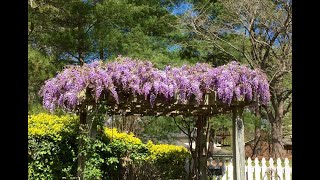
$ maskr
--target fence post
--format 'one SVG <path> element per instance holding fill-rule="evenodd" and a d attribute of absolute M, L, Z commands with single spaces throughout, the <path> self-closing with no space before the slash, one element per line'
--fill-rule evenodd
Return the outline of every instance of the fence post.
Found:
<path fill-rule="evenodd" d="M 253 180 L 253 174 L 252 165 L 252 161 L 250 157 L 249 157 L 247 161 L 248 164 L 247 167 L 248 180 Z"/>
<path fill-rule="evenodd" d="M 255 165 L 254 169 L 255 175 L 255 180 L 260 180 L 261 178 L 260 177 L 261 167 L 260 167 L 258 158 L 256 156 L 255 161 Z"/>
<path fill-rule="evenodd" d="M 277 161 L 277 173 L 281 180 L 283 180 L 283 170 L 284 170 L 282 166 L 282 162 L 280 158 L 278 158 Z"/>
<path fill-rule="evenodd" d="M 291 172 L 291 168 L 289 166 L 289 161 L 286 157 L 285 160 L 285 168 L 284 166 L 285 174 L 285 180 L 289 180 L 292 178 L 290 176 Z"/>
<path fill-rule="evenodd" d="M 222 176 L 222 180 L 227 180 L 227 176 L 226 172 L 227 174 L 226 169 L 226 164 L 225 163 L 226 161 L 223 157 L 222 162 L 222 167 L 221 165 L 223 175 Z"/>
<path fill-rule="evenodd" d="M 269 161 L 269 169 L 270 171 L 268 172 L 272 172 L 271 173 L 270 177 L 271 175 L 271 180 L 275 179 L 276 175 L 274 174 L 276 174 L 274 170 L 275 169 L 274 166 L 274 162 L 273 158 L 270 158 Z"/>
<path fill-rule="evenodd" d="M 234 163 L 230 162 L 227 167 L 227 179 L 229 180 L 233 180 L 233 164 Z"/>
<path fill-rule="evenodd" d="M 262 159 L 262 176 L 263 178 L 266 173 L 266 169 L 267 169 L 266 165 L 266 161 L 264 157 Z"/>

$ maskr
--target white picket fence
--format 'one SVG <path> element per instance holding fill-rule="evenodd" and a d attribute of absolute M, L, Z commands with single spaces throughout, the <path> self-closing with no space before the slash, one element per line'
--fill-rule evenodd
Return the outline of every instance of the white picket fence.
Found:
<path fill-rule="evenodd" d="M 269 166 L 267 166 L 265 158 L 264 157 L 260 163 L 256 157 L 254 161 L 252 161 L 250 157 L 249 159 L 248 157 L 246 168 L 245 166 L 246 174 L 246 180 L 291 180 L 292 178 L 292 167 L 289 166 L 289 161 L 286 157 L 284 163 L 284 167 L 282 161 L 278 158 L 275 166 L 274 161 L 271 157 L 269 160 Z M 232 163 L 229 163 L 226 167 L 226 171 L 223 176 L 221 176 L 213 177 L 214 180 L 233 180 L 233 168 Z"/>

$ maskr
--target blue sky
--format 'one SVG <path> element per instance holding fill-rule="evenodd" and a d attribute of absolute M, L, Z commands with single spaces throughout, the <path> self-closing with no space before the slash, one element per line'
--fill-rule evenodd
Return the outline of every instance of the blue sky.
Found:
<path fill-rule="evenodd" d="M 182 3 L 178 4 L 172 8 L 168 8 L 168 11 L 175 15 L 181 15 L 185 13 L 187 11 L 192 8 L 192 4 L 188 3 Z"/>
<path fill-rule="evenodd" d="M 180 3 L 173 7 L 169 8 L 167 8 L 168 11 L 175 15 L 183 15 L 184 13 L 192 8 L 192 4 L 188 3 Z M 180 45 L 172 45 L 168 47 L 168 51 L 170 52 L 182 49 Z"/>

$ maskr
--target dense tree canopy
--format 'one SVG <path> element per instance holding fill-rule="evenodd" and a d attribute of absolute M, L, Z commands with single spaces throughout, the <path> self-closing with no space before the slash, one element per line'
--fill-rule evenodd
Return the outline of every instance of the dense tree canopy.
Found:
<path fill-rule="evenodd" d="M 172 25 L 178 24 L 177 20 L 166 8 L 166 1 L 148 0 L 137 1 L 135 0 L 122 0 L 118 1 L 106 0 L 94 0 L 82 1 L 76 0 L 68 1 L 56 0 L 52 1 L 42 0 L 29 1 L 29 41 L 31 45 L 44 52 L 55 55 L 57 59 L 67 61 L 70 63 L 77 63 L 81 64 L 93 59 L 101 59 L 114 58 L 120 54 L 125 55 L 129 55 L 136 58 L 153 59 L 163 66 L 174 60 L 178 56 L 167 50 L 171 45 L 170 39 L 176 32 Z"/>
<path fill-rule="evenodd" d="M 54 61 L 53 57 L 48 56 L 35 49 L 28 47 L 28 105 L 31 106 L 35 103 L 41 102 L 38 93 L 45 80 L 46 80 L 55 76 L 57 71 L 61 69 L 63 65 L 62 63 L 57 63 L 59 62 Z"/>

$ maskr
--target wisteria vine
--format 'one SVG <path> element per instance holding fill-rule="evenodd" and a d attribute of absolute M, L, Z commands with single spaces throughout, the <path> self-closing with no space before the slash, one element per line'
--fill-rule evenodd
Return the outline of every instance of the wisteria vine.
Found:
<path fill-rule="evenodd" d="M 195 66 L 185 65 L 179 68 L 175 67 L 167 66 L 163 71 L 153 67 L 152 62 L 136 60 L 126 57 L 119 56 L 115 61 L 107 63 L 97 61 L 81 66 L 73 66 L 66 68 L 55 77 L 46 81 L 39 92 L 43 100 L 44 107 L 52 111 L 58 106 L 70 111 L 75 109 L 84 99 L 83 93 L 86 88 L 92 89 L 91 94 L 98 102 L 104 90 L 110 92 L 114 99 L 119 103 L 119 92 L 122 91 L 133 94 L 142 95 L 149 101 L 152 107 L 156 100 L 160 95 L 168 100 L 173 99 L 175 94 L 179 94 L 181 103 L 186 103 L 193 94 L 199 104 L 201 102 L 205 93 L 216 92 L 220 100 L 228 105 L 234 100 L 241 101 L 252 101 L 255 93 L 260 104 L 267 104 L 270 99 L 269 85 L 265 74 L 258 69 L 253 70 L 236 62 L 232 62 L 215 68 L 208 64 L 198 62 Z"/>

